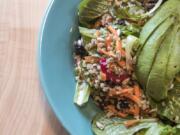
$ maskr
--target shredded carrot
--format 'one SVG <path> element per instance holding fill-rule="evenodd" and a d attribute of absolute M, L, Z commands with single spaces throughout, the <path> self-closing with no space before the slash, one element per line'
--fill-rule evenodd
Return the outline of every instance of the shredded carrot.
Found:
<path fill-rule="evenodd" d="M 139 105 L 135 105 L 135 106 L 132 107 L 134 108 L 130 108 L 129 113 L 134 115 L 135 116 L 139 116 L 140 112 L 140 108 L 137 106 Z"/>
<path fill-rule="evenodd" d="M 118 116 L 123 118 L 127 117 L 128 114 L 120 112 L 117 113 Z"/>
<path fill-rule="evenodd" d="M 107 48 L 107 50 L 110 45 L 111 47 L 112 40 L 109 34 L 108 35 L 105 40 L 105 43 Z"/>
<path fill-rule="evenodd" d="M 141 101 L 137 96 L 130 94 L 125 94 L 124 96 L 135 102 L 138 106 L 141 106 L 142 105 Z"/>
<path fill-rule="evenodd" d="M 111 71 L 115 71 L 113 70 L 118 66 L 114 63 L 109 63 L 109 68 Z"/>
<path fill-rule="evenodd" d="M 106 107 L 107 111 L 108 111 L 112 113 L 114 113 L 114 115 L 116 115 L 120 117 L 124 118 L 128 116 L 128 114 L 121 112 L 117 111 L 113 105 L 109 105 Z"/>
<path fill-rule="evenodd" d="M 118 52 L 123 56 L 125 56 L 126 53 L 125 52 L 122 48 L 122 44 L 120 40 L 121 39 L 116 39 L 116 51 Z"/>
<path fill-rule="evenodd" d="M 98 20 L 94 25 L 94 28 L 100 27 L 102 25 L 101 21 Z"/>
<path fill-rule="evenodd" d="M 122 94 L 127 94 L 125 93 L 129 94 L 132 93 L 133 89 L 131 88 L 125 88 L 119 91 L 120 96 Z"/>
<path fill-rule="evenodd" d="M 111 33 L 117 37 L 118 37 L 118 33 L 117 32 L 112 26 L 108 26 L 107 28 Z"/>
<path fill-rule="evenodd" d="M 106 106 L 105 110 L 106 109 L 111 112 L 113 113 L 117 113 L 117 111 L 113 105 L 110 105 Z"/>
<path fill-rule="evenodd" d="M 96 34 L 96 35 L 98 38 L 101 34 L 99 30 L 97 30 L 95 34 Z"/>
<path fill-rule="evenodd" d="M 139 116 L 140 112 L 140 110 L 139 106 L 135 105 L 134 110 L 134 114 L 135 116 Z"/>
<path fill-rule="evenodd" d="M 100 73 L 101 79 L 102 81 L 106 81 L 107 77 L 106 78 L 106 74 L 101 71 Z"/>
<path fill-rule="evenodd" d="M 133 126 L 139 123 L 141 121 L 137 119 L 133 120 L 129 120 L 124 122 L 124 125 L 128 128 Z"/>
<path fill-rule="evenodd" d="M 99 58 L 92 56 L 88 56 L 84 57 L 85 62 L 88 63 L 97 63 L 99 60 Z"/>
<path fill-rule="evenodd" d="M 119 66 L 124 67 L 126 66 L 126 62 L 123 60 L 119 61 L 118 62 Z"/>
<path fill-rule="evenodd" d="M 132 88 L 127 88 L 123 89 L 118 89 L 120 90 L 115 89 L 111 89 L 109 92 L 109 96 L 119 96 L 125 94 L 132 94 L 133 90 Z"/>
<path fill-rule="evenodd" d="M 120 40 L 118 39 L 116 39 L 116 50 L 118 51 L 122 49 L 122 44 Z"/>
<path fill-rule="evenodd" d="M 140 97 L 141 97 L 141 91 L 138 85 L 135 85 L 134 88 L 134 92 L 135 96 Z"/>
<path fill-rule="evenodd" d="M 113 52 L 108 52 L 99 48 L 98 51 L 98 52 L 106 55 L 110 57 L 116 57 L 115 54 L 111 53 Z"/>

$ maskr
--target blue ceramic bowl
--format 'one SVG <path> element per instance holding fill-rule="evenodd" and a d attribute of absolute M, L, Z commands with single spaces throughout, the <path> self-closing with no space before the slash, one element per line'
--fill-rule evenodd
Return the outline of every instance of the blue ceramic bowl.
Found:
<path fill-rule="evenodd" d="M 91 122 L 92 118 L 95 114 L 97 109 L 90 103 L 86 106 L 82 108 L 76 107 L 73 103 L 73 99 L 75 87 L 75 82 L 73 68 L 73 55 L 72 57 L 73 49 L 72 44 L 73 40 L 78 37 L 77 24 L 77 7 L 80 0 L 55 0 L 50 2 L 49 8 L 48 8 L 43 22 L 41 31 L 40 36 L 38 56 L 40 76 L 44 91 L 51 106 L 57 117 L 71 135 L 92 135 L 91 126 Z"/>

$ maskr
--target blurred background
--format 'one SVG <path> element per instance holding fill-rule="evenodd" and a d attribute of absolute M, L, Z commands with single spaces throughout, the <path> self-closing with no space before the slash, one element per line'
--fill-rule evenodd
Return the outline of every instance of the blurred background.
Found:
<path fill-rule="evenodd" d="M 39 81 L 36 58 L 38 42 L 38 34 L 43 16 L 48 5 L 49 0 L 0 0 L 0 135 L 67 135 L 66 131 L 62 127 L 51 110 L 46 100 L 44 95 Z"/>

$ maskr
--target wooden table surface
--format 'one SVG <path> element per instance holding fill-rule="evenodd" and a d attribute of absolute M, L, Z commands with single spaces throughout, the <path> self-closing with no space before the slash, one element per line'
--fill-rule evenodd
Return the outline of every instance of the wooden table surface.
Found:
<path fill-rule="evenodd" d="M 68 135 L 55 117 L 48 104 L 43 94 L 39 81 L 36 58 L 37 47 L 38 33 L 41 22 L 45 9 L 48 4 L 48 0 L 0 0 L 0 135 Z"/>

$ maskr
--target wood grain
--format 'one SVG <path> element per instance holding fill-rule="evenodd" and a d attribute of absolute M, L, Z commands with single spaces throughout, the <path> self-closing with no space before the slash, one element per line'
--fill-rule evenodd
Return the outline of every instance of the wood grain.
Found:
<path fill-rule="evenodd" d="M 43 14 L 48 3 L 48 0 L 0 0 L 0 135 L 68 135 L 63 128 L 62 128 L 54 115 L 48 105 L 41 89 L 38 76 L 36 60 L 36 56 L 38 35 L 40 24 Z"/>

